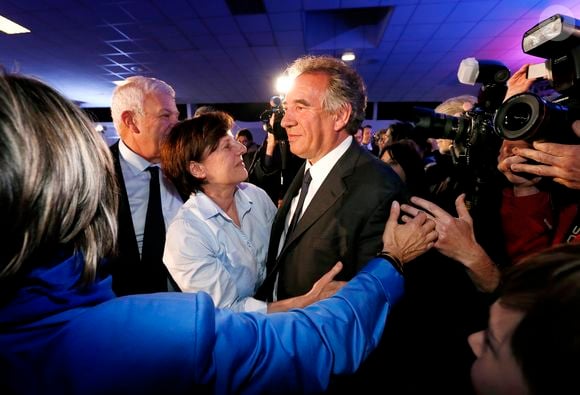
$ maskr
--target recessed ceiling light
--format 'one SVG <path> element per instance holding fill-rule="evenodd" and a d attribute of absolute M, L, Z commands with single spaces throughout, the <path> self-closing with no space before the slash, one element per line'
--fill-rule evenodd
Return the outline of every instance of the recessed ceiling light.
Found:
<path fill-rule="evenodd" d="M 2 16 L 0 16 L 0 31 L 2 31 L 8 34 L 13 34 L 28 33 L 31 31 L 30 30 L 6 18 Z"/>
<path fill-rule="evenodd" d="M 350 51 L 348 51 L 343 53 L 341 59 L 346 62 L 353 61 L 357 58 L 356 57 L 354 53 Z"/>

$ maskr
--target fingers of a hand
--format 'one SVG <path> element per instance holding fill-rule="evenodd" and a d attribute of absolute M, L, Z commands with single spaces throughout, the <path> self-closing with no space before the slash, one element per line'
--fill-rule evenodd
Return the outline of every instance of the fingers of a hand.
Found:
<path fill-rule="evenodd" d="M 538 152 L 547 154 L 554 157 L 572 157 L 576 158 L 580 152 L 580 146 L 577 144 L 564 144 L 544 142 L 534 141 L 533 146 Z"/>
<path fill-rule="evenodd" d="M 542 165 L 518 164 L 514 164 L 510 166 L 512 172 L 518 172 L 527 173 L 539 176 L 548 177 L 554 177 L 559 173 L 557 168 L 553 167 L 554 166 Z"/>
<path fill-rule="evenodd" d="M 580 181 L 576 180 L 571 180 L 557 177 L 552 180 L 555 182 L 565 186 L 571 189 L 580 190 Z"/>
<path fill-rule="evenodd" d="M 560 156 L 555 156 L 545 152 L 539 151 L 535 149 L 529 148 L 521 148 L 517 147 L 513 149 L 513 153 L 518 156 L 533 160 L 540 163 L 545 164 L 553 165 L 559 160 Z"/>
<path fill-rule="evenodd" d="M 341 271 L 343 267 L 343 263 L 341 261 L 337 261 L 335 265 L 324 275 L 327 276 L 331 276 L 331 278 L 333 278 Z"/>
<path fill-rule="evenodd" d="M 421 214 L 424 214 L 427 218 L 434 219 L 434 218 L 431 214 L 409 205 L 401 205 L 401 210 L 406 213 L 410 215 L 406 216 L 404 214 L 401 218 L 404 223 L 407 223 L 413 221 L 415 217 L 416 217 Z"/>
<path fill-rule="evenodd" d="M 402 204 L 400 208 L 402 212 L 403 212 L 413 217 L 417 215 L 420 211 L 420 210 L 415 207 L 406 204 Z"/>
<path fill-rule="evenodd" d="M 391 205 L 389 217 L 387 223 L 387 228 L 390 224 L 390 226 L 394 226 L 397 222 L 401 211 L 399 203 L 397 201 L 393 201 Z"/>
<path fill-rule="evenodd" d="M 465 194 L 462 194 L 456 199 L 455 204 L 458 215 L 458 217 L 462 219 L 467 222 L 471 223 L 472 219 L 465 203 Z"/>
<path fill-rule="evenodd" d="M 411 198 L 411 202 L 413 203 L 437 217 L 441 216 L 448 215 L 448 213 L 435 204 L 427 200 L 417 197 L 416 198 L 415 196 Z"/>

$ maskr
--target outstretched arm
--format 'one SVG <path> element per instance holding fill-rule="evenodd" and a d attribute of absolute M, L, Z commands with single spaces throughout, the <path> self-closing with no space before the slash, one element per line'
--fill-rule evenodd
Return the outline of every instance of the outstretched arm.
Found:
<path fill-rule="evenodd" d="M 456 199 L 457 219 L 432 202 L 416 197 L 411 198 L 411 202 L 420 208 L 403 205 L 402 210 L 413 218 L 425 212 L 429 213 L 428 216 L 435 222 L 438 238 L 434 246 L 443 254 L 461 263 L 467 268 L 469 276 L 479 289 L 486 292 L 493 292 L 499 283 L 500 273 L 496 266 L 480 244 L 476 241 L 473 226 L 473 221 L 465 204 L 465 195 L 463 194 Z M 403 221 L 410 221 L 409 217 L 403 216 Z"/>

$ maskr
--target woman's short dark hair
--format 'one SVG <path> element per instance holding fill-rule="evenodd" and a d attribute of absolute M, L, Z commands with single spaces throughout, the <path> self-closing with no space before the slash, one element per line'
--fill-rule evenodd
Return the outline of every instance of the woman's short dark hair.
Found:
<path fill-rule="evenodd" d="M 420 148 L 415 141 L 408 139 L 401 139 L 384 147 L 379 156 L 381 159 L 385 152 L 388 152 L 391 159 L 398 163 L 402 168 L 405 173 L 406 179 L 405 183 L 410 193 L 422 197 L 427 197 L 428 184 L 424 168 L 424 163 L 420 152 Z"/>
<path fill-rule="evenodd" d="M 174 184 L 181 194 L 195 193 L 202 190 L 203 180 L 193 176 L 190 171 L 190 165 L 191 161 L 200 162 L 218 147 L 220 139 L 230 132 L 234 123 L 233 117 L 224 112 L 216 111 L 203 114 L 196 117 L 179 122 L 173 127 L 161 145 L 161 163 L 164 173 Z"/>

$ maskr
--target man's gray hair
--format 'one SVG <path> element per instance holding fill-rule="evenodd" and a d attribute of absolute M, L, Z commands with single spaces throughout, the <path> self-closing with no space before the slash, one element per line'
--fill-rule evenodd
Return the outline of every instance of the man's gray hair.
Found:
<path fill-rule="evenodd" d="M 111 113 L 115 128 L 120 134 L 122 121 L 121 116 L 124 111 L 133 111 L 140 114 L 143 114 L 143 104 L 146 96 L 151 93 L 159 93 L 169 95 L 175 99 L 175 92 L 173 88 L 165 82 L 155 78 L 140 76 L 134 76 L 126 79 L 121 85 L 117 86 L 113 92 L 111 106 Z"/>
<path fill-rule="evenodd" d="M 352 108 L 351 114 L 346 126 L 346 129 L 349 134 L 354 135 L 366 117 L 365 111 L 367 103 L 366 88 L 364 82 L 358 73 L 352 68 L 344 62 L 336 58 L 329 56 L 312 56 L 308 55 L 297 59 L 287 68 L 286 73 L 290 78 L 296 78 L 298 75 L 306 73 L 323 73 L 329 75 L 329 85 L 325 96 L 323 99 L 323 108 L 330 112 L 337 112 L 344 104 L 350 104 Z"/>

